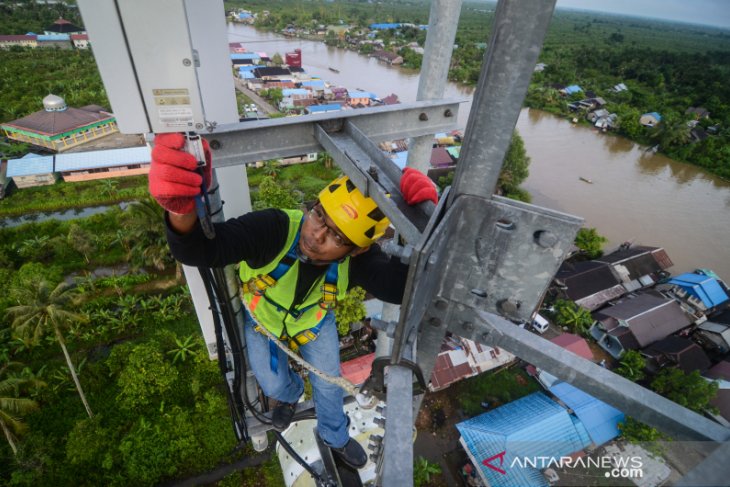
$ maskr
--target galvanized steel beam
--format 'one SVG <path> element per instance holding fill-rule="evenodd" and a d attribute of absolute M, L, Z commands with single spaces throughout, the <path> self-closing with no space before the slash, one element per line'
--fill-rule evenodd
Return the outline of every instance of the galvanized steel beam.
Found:
<path fill-rule="evenodd" d="M 452 199 L 462 194 L 468 194 L 488 197 L 493 193 L 523 102 L 539 54 L 554 10 L 555 0 L 501 0 L 497 5 L 494 23 L 469 117 L 453 185 Z"/>
<path fill-rule="evenodd" d="M 691 470 L 681 479 L 675 485 L 676 487 L 719 486 L 726 485 L 730 485 L 730 442 L 725 442 L 717 448 L 702 462 Z"/>
<path fill-rule="evenodd" d="M 318 152 L 321 148 L 315 137 L 315 126 L 320 125 L 329 133 L 343 130 L 345 120 L 352 122 L 372 141 L 376 142 L 452 130 L 457 122 L 458 106 L 462 100 L 437 100 L 310 115 L 303 117 L 291 117 L 221 125 L 212 128 L 208 133 L 201 134 L 210 143 L 215 168 Z"/>
<path fill-rule="evenodd" d="M 674 440 L 730 442 L 730 430 L 706 418 L 565 349 L 517 326 L 513 323 L 494 314 L 457 305 L 449 329 L 459 335 L 490 346 L 498 346 L 607 403 L 636 419 L 669 434 Z"/>
<path fill-rule="evenodd" d="M 388 486 L 398 486 L 409 487 L 413 485 L 413 430 L 415 419 L 413 412 L 413 375 L 410 369 L 397 365 L 393 365 L 388 368 L 387 374 L 387 408 L 385 412 L 385 433 L 382 452 L 382 461 L 380 468 L 379 477 L 382 481 L 377 485 Z M 395 412 L 391 417 L 390 411 Z"/>
<path fill-rule="evenodd" d="M 429 22 L 425 44 L 417 95 L 417 100 L 428 100 L 441 99 L 445 91 L 456 32 L 462 4 L 462 0 L 432 0 L 430 9 Z M 411 139 L 408 144 L 409 148 L 407 165 L 425 173 L 430 168 L 430 160 L 432 151 L 433 139 L 432 134 Z"/>

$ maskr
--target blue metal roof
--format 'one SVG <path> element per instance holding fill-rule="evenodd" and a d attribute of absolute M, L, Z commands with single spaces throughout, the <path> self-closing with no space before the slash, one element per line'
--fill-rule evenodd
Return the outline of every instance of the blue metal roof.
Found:
<path fill-rule="evenodd" d="M 38 35 L 37 38 L 38 41 L 70 41 L 70 36 L 67 34 L 53 34 L 51 35 Z"/>
<path fill-rule="evenodd" d="M 662 119 L 661 115 L 657 112 L 649 112 L 642 115 L 643 116 L 647 116 L 645 115 L 653 116 L 657 121 L 661 121 Z"/>
<path fill-rule="evenodd" d="M 446 148 L 446 150 L 454 159 L 458 160 L 460 153 L 461 146 L 454 146 Z"/>
<path fill-rule="evenodd" d="M 691 295 L 701 300 L 708 309 L 723 303 L 729 299 L 727 294 L 717 280 L 712 277 L 695 273 L 687 273 L 671 278 L 668 282 L 683 289 Z"/>
<path fill-rule="evenodd" d="M 398 28 L 403 24 L 399 23 L 372 23 L 374 24 L 370 24 L 369 28 L 372 30 L 377 30 L 394 29 Z"/>
<path fill-rule="evenodd" d="M 571 417 L 565 409 L 542 393 L 537 392 L 456 425 L 465 444 L 492 487 L 519 487 L 537 485 L 548 485 L 539 470 L 528 465 L 513 464 L 517 459 L 539 457 L 557 457 L 569 455 L 590 445 L 591 441 L 585 429 L 577 418 Z M 485 465 L 483 461 L 504 452 L 501 468 L 506 472 L 503 474 Z M 497 461 L 491 465 L 500 466 Z"/>
<path fill-rule="evenodd" d="M 567 94 L 571 94 L 581 92 L 583 91 L 581 87 L 577 85 L 571 85 L 564 88 L 564 90 Z"/>
<path fill-rule="evenodd" d="M 246 19 L 251 18 L 253 17 L 251 13 L 245 12 L 239 12 L 238 14 L 238 18 L 241 19 Z"/>
<path fill-rule="evenodd" d="M 566 382 L 559 382 L 548 388 L 551 392 L 570 408 L 585 427 L 595 446 L 599 446 L 619 436 L 618 424 L 624 421 L 624 414 L 617 409 L 599 400 Z"/>
<path fill-rule="evenodd" d="M 325 104 L 321 105 L 313 105 L 306 108 L 311 113 L 318 113 L 341 110 L 342 107 L 341 104 Z"/>
<path fill-rule="evenodd" d="M 374 93 L 356 90 L 348 90 L 348 97 L 351 98 L 365 98 L 374 99 L 378 97 L 374 94 Z"/>
<path fill-rule="evenodd" d="M 303 86 L 307 86 L 317 88 L 322 88 L 322 90 L 325 86 L 324 81 L 320 80 L 311 80 L 309 81 L 304 81 L 300 84 Z"/>
<path fill-rule="evenodd" d="M 238 65 L 239 74 L 241 72 L 251 72 L 256 69 L 262 67 L 258 65 Z"/>
<path fill-rule="evenodd" d="M 11 177 L 30 176 L 32 175 L 47 174 L 54 172 L 53 166 L 54 156 L 41 156 L 37 154 L 32 154 L 30 153 L 22 158 L 8 160 L 6 176 Z"/>
<path fill-rule="evenodd" d="M 282 94 L 285 98 L 286 97 L 294 95 L 309 95 L 311 92 L 308 90 L 300 88 L 298 89 L 294 88 L 290 88 L 288 89 L 284 89 L 282 90 Z"/>
<path fill-rule="evenodd" d="M 239 71 L 239 78 L 244 79 L 256 79 L 255 75 L 250 71 Z"/>
<path fill-rule="evenodd" d="M 259 54 L 255 53 L 231 53 L 229 57 L 233 60 L 257 60 L 261 58 Z"/>
<path fill-rule="evenodd" d="M 122 166 L 133 164 L 142 164 L 149 163 L 151 159 L 150 147 L 144 146 L 140 147 L 69 153 L 65 153 L 56 155 L 56 171 L 62 172 L 111 167 Z"/>

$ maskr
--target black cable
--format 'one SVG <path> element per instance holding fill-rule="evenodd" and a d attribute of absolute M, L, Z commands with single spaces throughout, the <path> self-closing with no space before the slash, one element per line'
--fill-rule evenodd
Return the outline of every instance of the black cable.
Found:
<path fill-rule="evenodd" d="M 329 485 L 326 479 L 317 473 L 305 460 L 301 458 L 291 446 L 283 437 L 281 433 L 277 431 L 274 431 L 275 436 L 278 441 L 282 446 L 290 455 L 294 460 L 298 463 L 313 477 L 318 485 Z"/>
<path fill-rule="evenodd" d="M 226 396 L 233 425 L 234 433 L 239 441 L 247 441 L 248 437 L 245 423 L 242 419 L 236 400 L 228 384 L 226 376 L 229 370 L 228 364 L 226 358 L 225 345 L 222 334 L 222 328 L 220 320 L 220 309 L 213 309 L 214 304 L 218 302 L 215 296 L 212 279 L 208 269 L 204 268 L 198 268 L 200 274 L 210 303 L 213 316 L 219 369 L 226 384 Z"/>
<path fill-rule="evenodd" d="M 234 390 L 242 391 L 243 406 L 250 411 L 257 420 L 264 424 L 271 424 L 271 420 L 263 416 L 263 412 L 258 410 L 251 404 L 247 394 L 246 383 L 247 372 L 244 354 L 241 345 L 242 341 L 235 325 L 236 321 L 230 302 L 233 298 L 223 299 L 219 297 L 229 295 L 219 288 L 216 277 L 225 284 L 225 276 L 220 268 L 217 272 L 213 271 L 211 276 L 211 269 L 207 269 L 203 279 L 211 289 L 210 299 L 218 304 L 218 310 L 219 316 L 214 316 L 216 327 L 216 338 L 220 333 L 222 341 L 222 328 L 220 324 L 220 317 L 222 318 L 230 343 L 234 369 Z M 237 397 L 233 400 L 240 406 L 241 397 Z"/>
<path fill-rule="evenodd" d="M 219 268 L 211 269 L 198 268 L 200 272 L 212 308 L 214 302 L 217 306 L 213 313 L 216 341 L 218 352 L 219 366 L 227 387 L 227 396 L 236 434 L 239 440 L 249 440 L 243 410 L 247 409 L 261 423 L 270 425 L 272 421 L 259 410 L 251 404 L 247 389 L 247 372 L 241 337 L 236 323 L 235 314 L 231 305 L 233 298 L 228 295 L 224 270 Z M 327 480 L 321 476 L 303 459 L 296 452 L 278 431 L 274 431 L 275 437 L 292 458 L 298 463 L 321 485 L 328 485 Z M 242 392 L 235 397 L 227 383 L 226 375 L 228 371 L 228 366 L 225 355 L 225 346 L 222 333 L 224 325 L 230 343 L 234 375 L 233 390 Z M 311 412 L 303 411 L 294 415 L 293 420 L 316 419 L 316 414 Z"/>

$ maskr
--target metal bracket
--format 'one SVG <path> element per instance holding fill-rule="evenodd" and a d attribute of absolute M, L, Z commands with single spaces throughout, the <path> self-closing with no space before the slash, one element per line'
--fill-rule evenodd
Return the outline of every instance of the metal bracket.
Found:
<path fill-rule="evenodd" d="M 439 278 L 438 296 L 466 306 L 499 314 L 512 319 L 529 320 L 551 280 L 572 246 L 576 234 L 583 222 L 582 218 L 503 198 L 486 199 L 468 195 L 457 197 L 445 218 L 443 227 L 435 239 L 434 251 L 428 256 L 437 262 L 434 272 Z"/>
<path fill-rule="evenodd" d="M 413 389 L 413 395 L 423 394 L 426 391 L 427 385 L 422 372 L 418 364 L 406 359 L 401 358 L 397 364 L 392 364 L 389 356 L 375 358 L 372 365 L 371 373 L 367 380 L 362 385 L 360 390 L 361 394 L 372 395 L 382 400 L 387 398 L 387 387 L 385 383 L 385 368 L 392 365 L 398 365 L 408 369 L 416 376 L 418 387 Z"/>

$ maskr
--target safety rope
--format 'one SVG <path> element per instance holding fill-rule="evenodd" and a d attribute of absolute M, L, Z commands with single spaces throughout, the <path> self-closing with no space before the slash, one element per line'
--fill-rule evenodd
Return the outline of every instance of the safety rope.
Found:
<path fill-rule="evenodd" d="M 356 397 L 359 392 L 355 385 L 342 377 L 336 377 L 328 374 L 318 369 L 304 360 L 304 359 L 295 353 L 277 337 L 264 327 L 261 326 L 257 329 L 264 334 L 292 359 L 297 363 L 307 370 L 313 373 L 325 381 L 341 388 L 346 392 L 354 397 Z"/>

